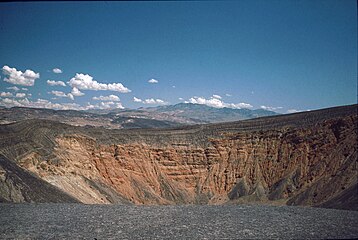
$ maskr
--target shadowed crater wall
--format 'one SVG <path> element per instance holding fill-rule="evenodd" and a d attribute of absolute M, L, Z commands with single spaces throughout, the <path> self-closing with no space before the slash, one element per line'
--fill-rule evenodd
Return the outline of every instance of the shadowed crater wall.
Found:
<path fill-rule="evenodd" d="M 318 206 L 348 209 L 357 209 L 357 105 L 352 105 L 302 113 L 254 119 L 244 121 L 163 129 L 150 129 L 110 130 L 92 127 L 77 127 L 46 120 L 31 120 L 0 126 L 0 153 L 15 166 L 54 186 L 78 201 L 85 203 L 162 204 L 216 204 L 259 203 Z M 18 201 L 39 201 L 34 197 L 18 199 Z M 7 201 L 16 201 L 2 193 L 1 198 Z M 8 174 L 9 170 L 0 161 L 4 173 Z"/>

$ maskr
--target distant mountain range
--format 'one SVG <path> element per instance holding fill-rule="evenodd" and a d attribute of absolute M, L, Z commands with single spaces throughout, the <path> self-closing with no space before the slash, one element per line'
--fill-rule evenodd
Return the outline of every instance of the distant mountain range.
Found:
<path fill-rule="evenodd" d="M 17 107 L 9 108 L 0 108 L 0 124 L 9 123 L 29 119 L 42 119 L 53 120 L 77 126 L 99 126 L 107 128 L 160 128 L 175 127 L 185 125 L 212 123 L 226 122 L 242 120 L 268 116 L 279 115 L 275 112 L 261 109 L 252 110 L 246 109 L 216 108 L 198 104 L 184 103 L 178 103 L 180 104 L 145 108 L 133 109 L 99 110 L 84 111 L 66 110 L 41 109 Z"/>
<path fill-rule="evenodd" d="M 183 117 L 195 121 L 200 120 L 201 122 L 212 123 L 225 122 L 256 118 L 260 117 L 278 115 L 278 113 L 271 111 L 260 109 L 253 110 L 247 109 L 218 108 L 211 107 L 206 105 L 199 104 L 185 103 L 178 103 L 180 104 L 173 105 L 161 106 L 153 108 L 147 108 L 146 111 L 152 111 L 161 113 L 165 113 L 174 116 L 179 117 Z"/>

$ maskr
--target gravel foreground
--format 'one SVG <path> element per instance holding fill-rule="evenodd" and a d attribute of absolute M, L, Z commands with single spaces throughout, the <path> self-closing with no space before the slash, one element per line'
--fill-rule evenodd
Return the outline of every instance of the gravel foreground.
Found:
<path fill-rule="evenodd" d="M 341 210 L 301 207 L 249 205 L 223 206 L 150 206 L 60 204 L 0 204 L 0 239 L 146 239 L 269 239 L 277 238 L 284 239 L 327 239 L 358 238 L 358 212 Z"/>

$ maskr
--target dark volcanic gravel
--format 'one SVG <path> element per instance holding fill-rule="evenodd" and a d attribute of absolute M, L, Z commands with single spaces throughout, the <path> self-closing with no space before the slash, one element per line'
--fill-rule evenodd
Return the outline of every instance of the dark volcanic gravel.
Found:
<path fill-rule="evenodd" d="M 351 211 L 311 208 L 282 206 L 278 207 L 270 206 L 249 206 L 245 205 L 233 206 L 139 206 L 105 205 L 59 204 L 0 204 L 0 239 L 110 239 L 146 238 L 169 239 L 240 239 L 257 238 L 261 239 L 274 238 L 290 239 L 347 238 L 358 238 L 358 212 Z"/>

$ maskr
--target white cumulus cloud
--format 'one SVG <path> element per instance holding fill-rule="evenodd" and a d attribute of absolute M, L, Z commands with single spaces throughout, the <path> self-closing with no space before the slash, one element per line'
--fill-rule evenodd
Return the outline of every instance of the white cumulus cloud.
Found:
<path fill-rule="evenodd" d="M 67 94 L 61 91 L 52 91 L 49 93 L 58 97 L 71 98 L 69 99 L 74 100 L 74 97 L 72 93 L 67 93 Z"/>
<path fill-rule="evenodd" d="M 156 100 L 152 98 L 148 99 L 146 99 L 142 102 L 145 104 L 155 104 L 156 102 Z"/>
<path fill-rule="evenodd" d="M 55 85 L 62 86 L 66 86 L 66 84 L 62 81 L 47 80 L 47 84 L 51 86 L 57 86 Z"/>
<path fill-rule="evenodd" d="M 238 109 L 247 108 L 245 109 L 252 108 L 254 107 L 251 104 L 245 103 L 230 103 L 225 105 L 227 106 L 225 107 L 231 108 Z"/>
<path fill-rule="evenodd" d="M 159 81 L 155 79 L 151 79 L 147 81 L 150 83 L 158 83 Z"/>
<path fill-rule="evenodd" d="M 296 113 L 301 112 L 310 111 L 310 109 L 304 110 L 290 109 L 289 110 L 288 109 L 286 113 L 290 113 L 288 114 L 292 113 Z"/>
<path fill-rule="evenodd" d="M 72 100 L 74 100 L 74 95 L 72 93 L 68 93 L 67 96 L 69 98 Z"/>
<path fill-rule="evenodd" d="M 223 98 L 219 95 L 214 94 L 212 97 L 217 99 L 221 99 Z"/>
<path fill-rule="evenodd" d="M 135 102 L 142 102 L 142 99 L 134 97 L 133 100 Z"/>
<path fill-rule="evenodd" d="M 150 98 L 151 99 L 146 99 L 142 102 L 145 104 L 162 104 L 166 103 L 164 101 L 160 99 L 156 99 Z"/>
<path fill-rule="evenodd" d="M 82 106 L 76 103 L 54 103 L 48 100 L 44 99 L 38 99 L 35 101 L 31 101 L 26 98 L 19 99 L 15 99 L 5 98 L 4 99 L 0 99 L 0 105 L 2 106 L 11 107 L 18 106 L 23 107 L 40 108 L 44 108 L 60 110 L 77 110 L 100 109 L 115 109 L 117 108 L 122 109 L 124 108 L 122 104 L 118 102 L 115 103 L 111 102 L 101 102 L 100 104 L 92 105 L 88 103 L 86 106 Z"/>
<path fill-rule="evenodd" d="M 11 87 L 6 88 L 10 90 L 18 91 L 21 90 L 17 87 L 15 86 Z"/>
<path fill-rule="evenodd" d="M 224 107 L 237 109 L 246 108 L 250 108 L 254 107 L 250 104 L 246 103 L 226 103 L 220 99 L 212 97 L 210 99 L 206 99 L 203 97 L 199 97 L 193 96 L 195 97 L 190 98 L 188 102 L 187 100 L 186 103 L 201 104 L 217 108 L 224 108 Z"/>
<path fill-rule="evenodd" d="M 71 78 L 69 82 L 68 82 L 71 87 L 83 90 L 102 90 L 117 91 L 122 93 L 126 93 L 131 92 L 131 90 L 123 86 L 123 84 L 119 83 L 109 83 L 111 84 L 98 83 L 97 81 L 93 80 L 93 77 L 87 74 L 77 73 L 76 73 L 75 77 Z"/>
<path fill-rule="evenodd" d="M 26 91 L 28 91 L 28 88 L 21 88 L 21 90 Z"/>
<path fill-rule="evenodd" d="M 62 70 L 58 68 L 54 68 L 52 71 L 57 74 L 63 73 L 62 72 Z"/>
<path fill-rule="evenodd" d="M 11 97 L 14 95 L 12 93 L 8 92 L 1 92 L 0 95 L 0 97 Z"/>
<path fill-rule="evenodd" d="M 15 97 L 18 98 L 22 98 L 26 97 L 26 94 L 24 93 L 16 93 Z"/>
<path fill-rule="evenodd" d="M 133 100 L 135 102 L 139 102 L 145 104 L 166 104 L 166 102 L 160 99 L 157 99 L 151 98 L 143 100 L 139 98 L 134 97 Z"/>
<path fill-rule="evenodd" d="M 109 101 L 116 101 L 114 102 L 118 101 L 116 102 L 120 101 L 120 98 L 119 97 L 115 95 L 104 96 L 100 95 L 102 96 L 96 97 L 91 98 L 94 100 Z"/>
<path fill-rule="evenodd" d="M 114 105 L 115 108 L 124 109 L 124 105 L 123 107 L 122 103 L 118 102 L 117 101 Z"/>
<path fill-rule="evenodd" d="M 197 104 L 201 104 L 217 108 L 221 108 L 225 107 L 224 102 L 219 99 L 215 98 L 206 99 L 202 97 L 193 97 L 189 99 L 189 102 L 192 103 Z"/>
<path fill-rule="evenodd" d="M 60 91 L 51 91 L 50 93 L 56 96 L 61 97 L 67 97 L 65 93 Z"/>
<path fill-rule="evenodd" d="M 77 87 L 73 87 L 71 93 L 73 96 L 82 96 L 85 94 L 81 92 Z"/>
<path fill-rule="evenodd" d="M 260 108 L 266 110 L 273 111 L 278 110 L 283 108 L 281 107 L 274 107 L 262 105 L 261 107 L 260 105 Z"/>
<path fill-rule="evenodd" d="M 112 105 L 114 105 L 114 102 L 101 102 L 100 104 L 100 108 L 104 109 L 108 109 L 112 108 Z"/>
<path fill-rule="evenodd" d="M 18 100 L 7 98 L 3 98 L 5 99 L 0 99 L 1 106 L 2 105 L 3 105 L 7 107 L 22 106 L 26 106 L 26 102 L 23 102 L 23 100 Z"/>
<path fill-rule="evenodd" d="M 40 76 L 40 74 L 35 72 L 31 70 L 27 70 L 23 73 L 22 71 L 19 71 L 15 68 L 10 68 L 10 67 L 6 65 L 2 67 L 3 73 L 3 74 L 7 76 L 3 80 L 12 84 L 26 86 L 33 86 L 35 82 L 35 80 L 39 78 Z"/>
<path fill-rule="evenodd" d="M 101 102 L 99 103 L 94 105 L 90 104 L 89 103 L 86 107 L 85 106 L 86 110 L 91 109 L 124 109 L 123 105 L 121 104 L 123 103 L 117 102 Z"/>

